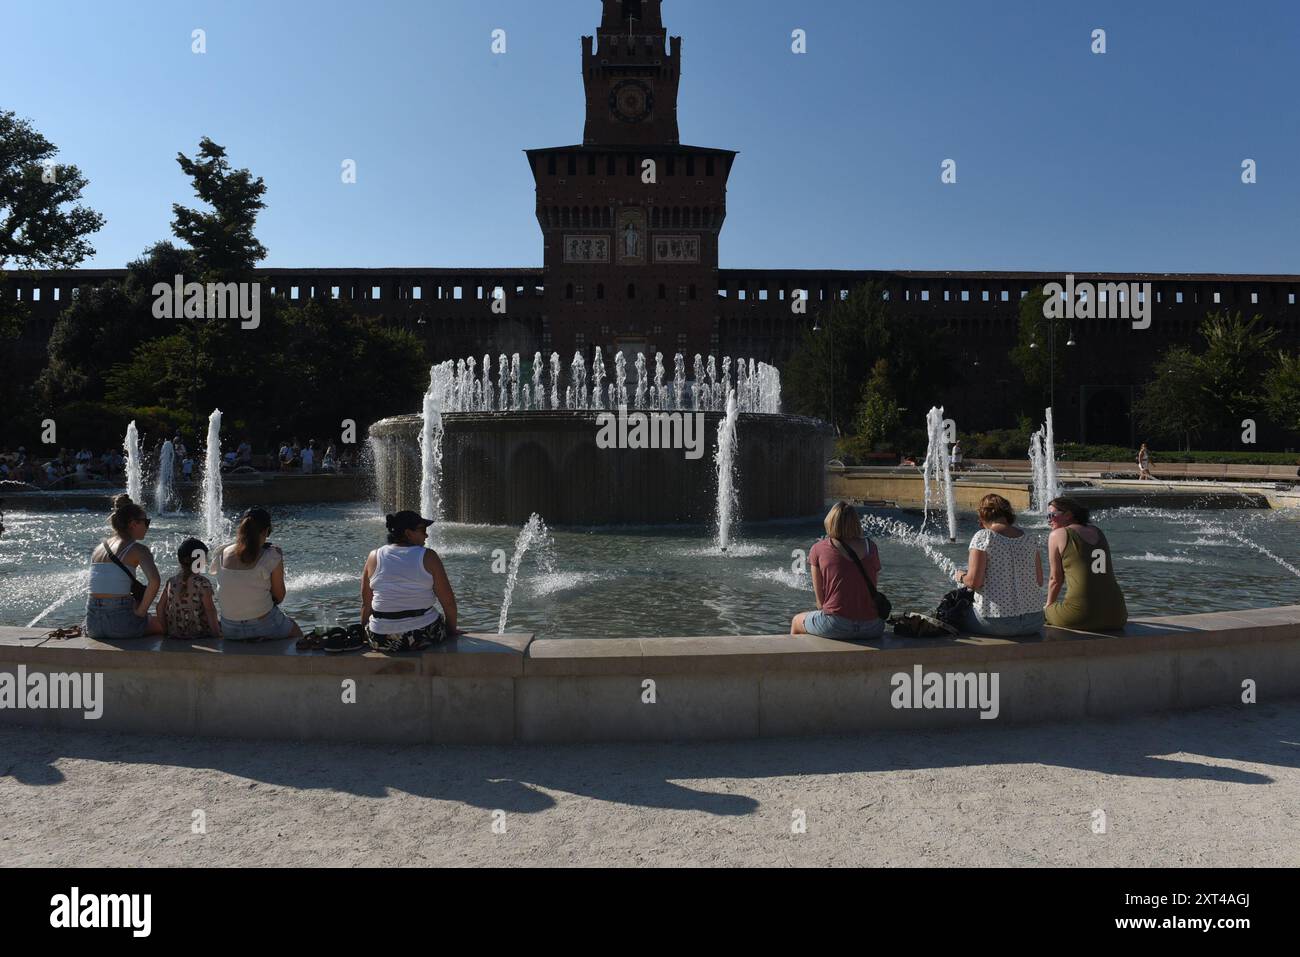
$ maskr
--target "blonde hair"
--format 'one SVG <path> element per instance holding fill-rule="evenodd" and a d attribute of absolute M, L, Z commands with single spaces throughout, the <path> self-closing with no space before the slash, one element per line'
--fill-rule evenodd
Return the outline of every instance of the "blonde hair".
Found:
<path fill-rule="evenodd" d="M 862 538 L 862 530 L 861 523 L 855 508 L 852 504 L 841 500 L 834 505 L 827 514 L 824 523 L 824 528 L 828 536 L 844 540 L 856 540 Z"/>

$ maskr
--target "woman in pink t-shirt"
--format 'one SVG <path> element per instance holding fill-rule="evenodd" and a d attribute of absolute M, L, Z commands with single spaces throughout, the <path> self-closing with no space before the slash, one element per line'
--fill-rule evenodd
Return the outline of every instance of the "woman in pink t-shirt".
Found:
<path fill-rule="evenodd" d="M 879 618 L 865 575 L 869 576 L 872 586 L 876 586 L 881 564 L 875 543 L 863 537 L 861 524 L 855 508 L 842 500 L 832 507 L 824 522 L 827 537 L 817 542 L 810 551 L 808 558 L 818 610 L 795 615 L 791 624 L 791 634 L 809 634 L 840 640 L 876 639 L 883 635 L 885 622 Z"/>

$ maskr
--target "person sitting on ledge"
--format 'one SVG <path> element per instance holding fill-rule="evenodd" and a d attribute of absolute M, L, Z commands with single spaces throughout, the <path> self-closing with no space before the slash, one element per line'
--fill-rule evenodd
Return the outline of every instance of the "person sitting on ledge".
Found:
<path fill-rule="evenodd" d="M 1003 637 L 1037 634 L 1044 623 L 1042 590 L 1043 572 L 1041 555 L 1034 540 L 1023 530 L 1015 526 L 1016 516 L 1009 501 L 997 494 L 987 494 L 981 500 L 977 510 L 980 527 L 970 542 L 967 569 L 956 574 L 956 581 L 975 592 L 973 603 L 965 608 L 963 629 L 971 633 Z"/>
<path fill-rule="evenodd" d="M 273 527 L 269 513 L 262 508 L 252 508 L 239 521 L 235 543 L 218 549 L 213 561 L 218 587 L 217 601 L 220 613 L 220 628 L 223 638 L 230 640 L 255 640 L 297 638 L 302 636 L 301 628 L 279 608 L 286 595 L 283 551 L 266 540 Z"/>
<path fill-rule="evenodd" d="M 827 536 L 814 545 L 808 556 L 817 610 L 795 615 L 791 624 L 791 635 L 806 634 L 841 640 L 863 640 L 879 638 L 883 635 L 885 622 L 879 618 L 873 596 L 881 565 L 876 543 L 863 537 L 861 524 L 855 507 L 841 500 L 831 508 L 824 521 Z"/>
<path fill-rule="evenodd" d="M 132 638 L 162 633 L 159 620 L 148 612 L 160 587 L 160 576 L 150 551 L 142 542 L 148 532 L 150 520 L 142 507 L 123 494 L 114 499 L 110 522 L 114 535 L 96 547 L 92 554 L 85 626 L 88 637 L 96 639 Z M 137 567 L 145 571 L 148 581 L 139 600 L 133 595 L 133 588 L 139 584 L 133 572 Z"/>
<path fill-rule="evenodd" d="M 1081 630 L 1120 630 L 1128 623 L 1125 599 L 1115 576 L 1110 547 L 1102 531 L 1089 523 L 1089 510 L 1075 499 L 1059 497 L 1049 503 L 1047 517 L 1052 528 L 1048 543 L 1050 574 L 1044 620 L 1048 625 Z M 1063 583 L 1066 587 L 1065 600 L 1058 601 Z"/>
<path fill-rule="evenodd" d="M 158 616 L 162 633 L 174 638 L 192 640 L 222 637 L 212 582 L 201 572 L 206 566 L 208 548 L 202 541 L 192 537 L 181 543 L 177 554 L 180 570 L 163 585 L 158 606 Z"/>
<path fill-rule="evenodd" d="M 388 544 L 369 553 L 363 570 L 361 619 L 368 643 L 376 650 L 391 653 L 413 650 L 437 643 L 456 633 L 457 607 L 453 591 L 440 558 L 435 551 L 426 547 L 428 527 L 434 523 L 411 511 L 400 511 L 386 516 Z"/>

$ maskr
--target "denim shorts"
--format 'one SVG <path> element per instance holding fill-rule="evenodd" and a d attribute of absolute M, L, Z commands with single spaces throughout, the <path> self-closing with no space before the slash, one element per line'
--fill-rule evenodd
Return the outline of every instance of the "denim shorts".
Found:
<path fill-rule="evenodd" d="M 136 604 L 131 595 L 113 598 L 88 598 L 87 602 L 85 627 L 87 636 L 93 639 L 110 638 L 136 638 L 144 635 L 148 625 L 148 618 L 137 616 L 134 611 Z"/>
<path fill-rule="evenodd" d="M 270 612 L 260 618 L 241 621 L 233 621 L 224 617 L 220 618 L 223 639 L 238 641 L 262 639 L 281 639 L 291 637 L 295 623 L 276 605 Z"/>
<path fill-rule="evenodd" d="M 1010 637 L 1031 635 L 1039 632 L 1044 624 L 1044 613 L 1041 609 L 1020 615 L 996 618 L 981 616 L 972 605 L 965 609 L 963 631 L 975 634 L 998 637 Z"/>
<path fill-rule="evenodd" d="M 861 621 L 828 614 L 821 610 L 816 610 L 807 614 L 804 619 L 804 628 L 810 634 L 835 640 L 869 640 L 879 638 L 884 634 L 885 621 L 879 619 Z"/>

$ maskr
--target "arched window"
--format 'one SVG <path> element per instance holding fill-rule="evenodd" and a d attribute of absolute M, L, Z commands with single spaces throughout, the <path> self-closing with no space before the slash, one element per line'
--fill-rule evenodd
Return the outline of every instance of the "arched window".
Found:
<path fill-rule="evenodd" d="M 636 298 L 636 289 L 635 284 L 629 283 L 627 287 L 627 299 L 632 300 Z"/>
<path fill-rule="evenodd" d="M 572 283 L 568 283 L 565 288 L 565 298 L 571 301 L 574 297 L 574 287 Z"/>
<path fill-rule="evenodd" d="M 596 287 L 596 296 L 597 300 L 603 300 L 605 296 L 605 291 L 603 283 L 598 283 Z"/>

